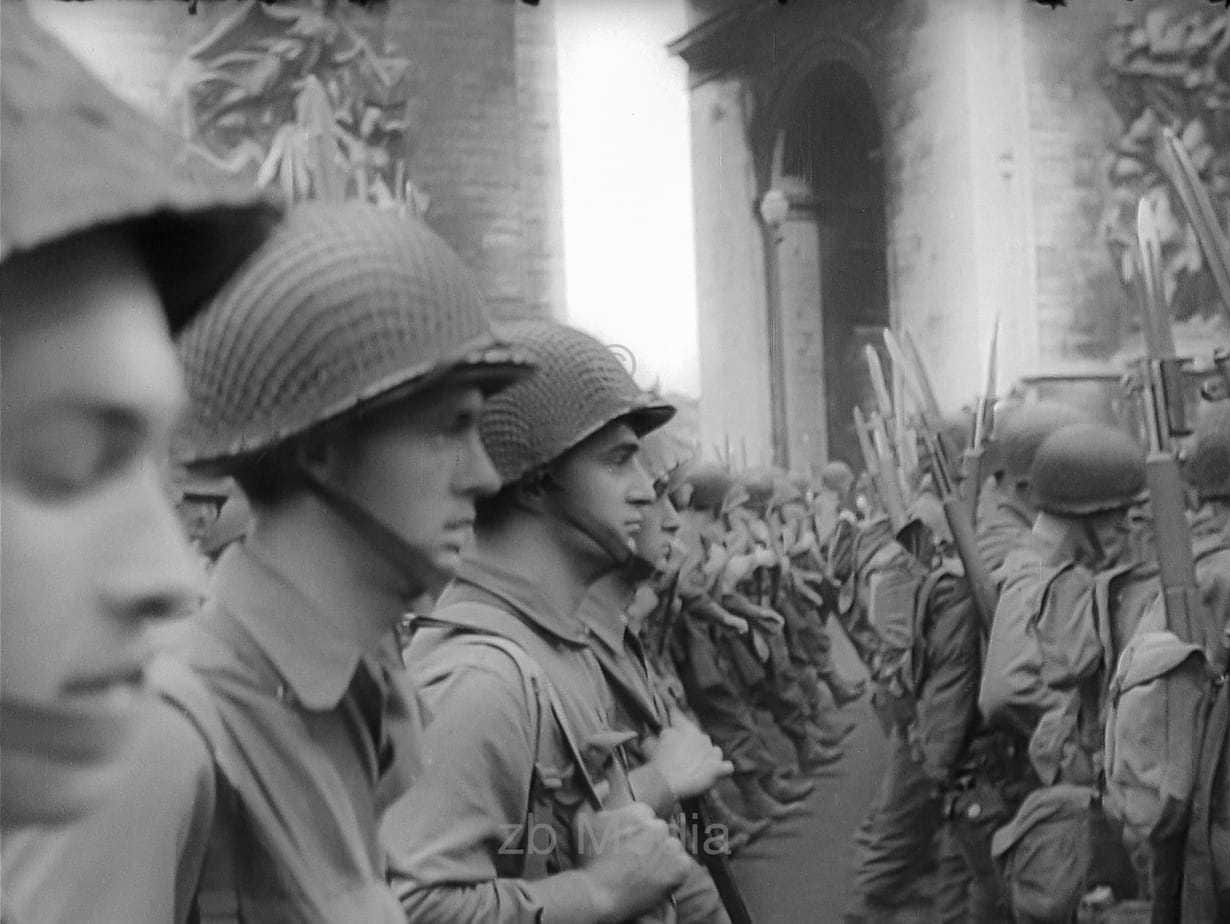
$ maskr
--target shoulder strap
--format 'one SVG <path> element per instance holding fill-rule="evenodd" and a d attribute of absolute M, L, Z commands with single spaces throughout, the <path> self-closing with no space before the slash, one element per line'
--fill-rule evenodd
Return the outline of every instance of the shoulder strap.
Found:
<path fill-rule="evenodd" d="M 429 617 L 419 617 L 415 625 L 441 627 L 454 631 L 454 638 L 467 644 L 481 644 L 501 650 L 512 659 L 536 696 L 544 699 L 551 715 L 560 731 L 565 744 L 576 765 L 591 804 L 595 808 L 601 807 L 595 784 L 587 771 L 580 745 L 548 671 L 530 654 L 519 640 L 513 637 L 515 630 L 506 634 L 489 629 L 477 630 Z M 486 604 L 467 602 L 466 607 L 486 607 Z M 541 733 L 536 738 L 536 747 L 541 744 Z"/>
<path fill-rule="evenodd" d="M 932 570 L 922 583 L 915 599 L 912 661 L 913 685 L 914 690 L 918 691 L 924 678 L 926 645 L 924 632 L 927 612 L 936 587 L 942 578 L 951 574 L 946 568 L 940 567 Z"/>
<path fill-rule="evenodd" d="M 189 668 L 170 659 L 158 659 L 151 667 L 151 677 L 162 699 L 186 718 L 204 742 L 213 762 L 215 789 L 215 807 L 204 858 L 189 917 L 190 924 L 238 924 L 242 921 L 237 868 L 240 846 L 237 828 L 241 823 L 242 809 L 238 795 L 227 779 L 223 766 L 225 759 L 219 756 L 220 744 L 225 738 L 221 719 L 207 689 Z"/>

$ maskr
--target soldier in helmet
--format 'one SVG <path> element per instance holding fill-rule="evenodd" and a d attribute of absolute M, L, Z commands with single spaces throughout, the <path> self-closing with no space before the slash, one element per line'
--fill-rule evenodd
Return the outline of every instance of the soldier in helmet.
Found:
<path fill-rule="evenodd" d="M 662 691 L 664 679 L 639 636 L 644 608 L 657 603 L 651 580 L 668 569 L 680 520 L 669 496 L 670 475 L 684 462 L 670 433 L 661 428 L 643 436 L 640 456 L 654 489 L 654 502 L 642 510 L 643 518 L 629 563 L 594 585 L 578 616 L 591 629 L 592 648 L 614 696 L 617 726 L 635 731 L 638 737 L 626 746 L 631 767 L 660 765 L 674 775 L 670 762 L 662 763 L 685 737 L 695 740 L 695 751 L 702 753 L 708 741 L 677 699 Z M 670 783 L 671 802 L 653 806 L 658 816 L 680 823 L 694 851 L 727 852 L 730 830 L 706 827 L 719 819 L 697 798 L 710 792 L 715 779 L 703 763 L 698 763 L 690 780 Z M 687 882 L 674 894 L 679 920 L 720 921 L 725 917 L 720 898 L 709 875 L 697 866 Z M 725 777 L 734 767 L 713 748 Z M 743 821 L 726 813 L 723 821 Z"/>
<path fill-rule="evenodd" d="M 1048 435 L 1063 426 L 1086 421 L 1087 417 L 1077 408 L 1057 402 L 1045 400 L 1026 405 L 1018 405 L 1005 410 L 997 420 L 991 450 L 994 460 L 994 488 L 987 500 L 986 515 L 978 521 L 978 549 L 987 567 L 993 574 L 999 572 L 1011 552 L 1025 542 L 1037 513 L 1030 496 L 1030 470 L 1038 448 Z"/>
<path fill-rule="evenodd" d="M 1105 424 L 1069 424 L 1051 434 L 1038 449 L 1031 474 L 1033 502 L 1040 512 L 1034 530 L 1049 546 L 1048 564 L 1059 565 L 1037 607 L 1035 627 L 1041 658 L 1040 677 L 1052 698 L 1033 732 L 1030 755 L 1042 784 L 1065 782 L 1088 784 L 1098 780 L 1103 742 L 1102 703 L 1089 691 L 1102 690 L 1109 682 L 1105 665 L 1113 665 L 1148 607 L 1160 592 L 1156 562 L 1140 560 L 1133 538 L 1133 512 L 1147 497 L 1143 450 L 1126 434 Z M 1075 714 L 1074 729 L 1066 717 Z"/>
<path fill-rule="evenodd" d="M 411 920 L 622 920 L 665 909 L 668 900 L 698 869 L 655 811 L 667 812 L 678 796 L 705 790 L 728 769 L 721 756 L 694 726 L 662 731 L 650 762 L 636 766 L 625 748 L 637 734 L 618 727 L 620 708 L 596 652 L 626 644 L 609 609 L 612 572 L 628 567 L 655 491 L 638 458 L 640 437 L 667 421 L 675 409 L 645 396 L 609 349 L 578 330 L 543 320 L 509 325 L 509 337 L 539 364 L 540 373 L 490 400 L 482 418 L 482 433 L 504 485 L 498 494 L 480 505 L 475 549 L 429 618 L 418 621 L 407 653 L 430 719 L 425 738 L 432 757 L 415 786 L 390 814 L 385 825 L 394 855 L 394 883 Z M 604 639 L 596 639 L 592 623 L 601 623 Z"/>
<path fill-rule="evenodd" d="M 936 861 L 944 807 L 940 795 L 955 776 L 976 717 L 975 690 L 981 642 L 973 601 L 959 565 L 944 556 L 945 545 L 918 544 L 911 553 L 896 539 L 883 518 L 870 521 L 859 536 L 854 558 L 857 615 L 852 633 L 871 654 L 870 667 L 876 688 L 873 699 L 889 737 L 890 749 L 880 787 L 856 836 L 855 893 L 844 918 L 849 922 L 890 920 L 893 913 L 916 898 L 910 889 Z M 965 920 L 969 908 L 982 908 L 985 904 L 965 904 L 972 877 L 966 864 L 946 850 L 940 869 L 937 920 Z"/>
<path fill-rule="evenodd" d="M 723 518 L 728 498 L 740 495 L 734 477 L 722 466 L 702 463 L 691 468 L 686 478 L 690 491 L 683 506 L 680 538 L 686 549 L 678 583 L 681 609 L 676 646 L 677 667 L 687 698 L 704 726 L 734 765 L 734 778 L 748 813 L 758 821 L 786 816 L 815 788 L 811 781 L 792 780 L 779 773 L 778 761 L 767 746 L 753 711 L 753 686 L 764 682 L 764 668 L 745 639 L 751 630 L 748 620 L 730 612 L 719 600 L 721 578 L 729 560 Z"/>
<path fill-rule="evenodd" d="M 51 827 L 72 822 L 106 804 L 139 768 L 130 759 L 153 730 L 145 725 L 150 696 L 141 676 L 151 650 L 150 631 L 157 622 L 182 613 L 198 593 L 192 556 L 161 482 L 170 433 L 184 400 L 183 381 L 169 334 L 181 328 L 271 228 L 278 210 L 264 197 L 198 162 L 184 166 L 182 143 L 122 102 L 85 70 L 58 42 L 31 22 L 21 3 L 0 6 L 0 136 L 0 313 L 3 322 L 0 507 L 3 531 L 0 595 L 0 829 L 3 833 L 4 916 L 20 920 L 64 919 L 51 905 L 29 905 L 16 854 L 37 851 Z M 104 878 L 124 869 L 112 846 L 89 874 Z"/>
<path fill-rule="evenodd" d="M 228 547 L 213 569 L 208 604 L 168 642 L 176 658 L 157 662 L 154 677 L 164 697 L 132 787 L 59 844 L 60 857 L 103 856 L 122 838 L 130 851 L 125 876 L 48 876 L 39 898 L 72 920 L 165 921 L 227 914 L 251 920 L 404 920 L 388 882 L 378 825 L 386 804 L 407 786 L 418 761 L 418 724 L 414 698 L 406 695 L 398 632 L 409 602 L 453 572 L 470 537 L 476 499 L 497 489 L 499 480 L 479 439 L 478 420 L 484 397 L 528 373 L 527 363 L 491 334 L 475 282 L 452 251 L 424 225 L 362 203 L 299 205 L 178 340 L 191 402 L 175 454 L 191 473 L 234 477 L 251 505 L 254 523 L 245 539 Z"/>

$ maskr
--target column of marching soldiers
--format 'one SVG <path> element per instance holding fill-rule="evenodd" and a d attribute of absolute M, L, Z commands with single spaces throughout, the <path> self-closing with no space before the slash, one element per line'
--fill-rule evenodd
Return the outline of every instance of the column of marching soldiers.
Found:
<path fill-rule="evenodd" d="M 640 389 L 612 352 L 584 332 L 546 320 L 490 326 L 476 283 L 457 255 L 418 220 L 358 203 L 281 204 L 210 169 L 104 89 L 14 4 L 3 5 L 3 468 L 2 811 L 3 921 L 749 921 L 727 858 L 801 805 L 854 726 L 842 712 L 865 688 L 835 668 L 830 632 L 843 631 L 864 663 L 889 751 L 878 794 L 856 834 L 853 920 L 888 920 L 923 902 L 940 921 L 1223 920 L 1230 912 L 1230 828 L 1224 640 L 1230 584 L 1230 412 L 1213 401 L 1201 406 L 1180 489 L 1174 452 L 1176 363 L 1157 325 L 1136 386 L 1150 420 L 1148 453 L 1126 433 L 1060 403 L 982 400 L 964 438 L 938 418 L 918 353 L 886 336 L 902 389 L 891 395 L 873 358 L 877 410 L 856 420 L 866 473 L 832 461 L 816 480 L 702 460 L 670 424 L 674 408 Z M 206 588 L 163 487 L 168 452 L 209 564 Z M 224 502 L 201 483 L 234 484 Z"/>

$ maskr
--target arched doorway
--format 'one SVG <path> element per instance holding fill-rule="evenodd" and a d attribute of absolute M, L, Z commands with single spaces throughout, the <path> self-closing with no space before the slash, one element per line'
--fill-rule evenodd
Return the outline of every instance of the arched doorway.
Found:
<path fill-rule="evenodd" d="M 885 204 L 881 127 L 874 99 L 865 80 L 844 61 L 819 64 L 798 87 L 780 125 L 773 161 L 773 186 L 785 192 L 791 204 L 777 255 L 781 280 L 780 322 L 790 464 L 797 469 L 814 468 L 826 458 L 842 458 L 858 469 L 861 465 L 851 409 L 872 394 L 862 348 L 869 342 L 880 348 L 880 330 L 889 324 Z"/>

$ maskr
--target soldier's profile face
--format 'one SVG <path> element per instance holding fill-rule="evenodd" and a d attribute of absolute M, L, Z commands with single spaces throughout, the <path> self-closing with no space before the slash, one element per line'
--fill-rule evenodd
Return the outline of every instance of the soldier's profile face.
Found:
<path fill-rule="evenodd" d="M 476 499 L 496 492 L 500 482 L 477 429 L 484 399 L 480 390 L 472 384 L 446 383 L 380 409 L 350 428 L 346 444 L 340 447 L 337 481 L 353 498 L 380 516 L 383 522 L 444 573 L 453 573 L 459 567 L 463 550 L 472 542 Z"/>
<path fill-rule="evenodd" d="M 604 427 L 575 447 L 558 462 L 555 468 L 555 480 L 567 503 L 583 511 L 590 520 L 617 536 L 629 549 L 633 548 L 638 535 L 644 527 L 648 508 L 654 501 L 653 485 L 639 458 L 639 439 L 629 426 L 618 421 Z"/>
<path fill-rule="evenodd" d="M 183 384 L 158 300 L 136 256 L 115 233 L 98 233 L 56 244 L 6 262 L 0 273 L 0 298 L 4 303 L 3 390 L 0 399 L 0 521 L 3 525 L 0 568 L 0 700 L 5 716 L 2 733 L 3 815 L 6 823 L 71 818 L 103 799 L 122 768 L 126 742 L 146 703 L 141 685 L 149 620 L 183 612 L 194 593 L 197 571 L 163 486 L 168 436 L 183 403 Z"/>
<path fill-rule="evenodd" d="M 1133 530 L 1128 508 L 1096 514 L 1090 518 L 1090 528 L 1096 536 L 1104 562 L 1110 564 L 1123 560 L 1131 545 Z"/>
<path fill-rule="evenodd" d="M 643 509 L 643 523 L 635 539 L 638 554 L 643 560 L 652 564 L 660 569 L 664 566 L 672 548 L 672 539 L 680 528 L 680 518 L 663 484 L 660 490 L 655 490 L 655 501 Z"/>

